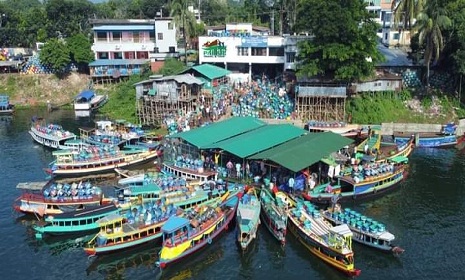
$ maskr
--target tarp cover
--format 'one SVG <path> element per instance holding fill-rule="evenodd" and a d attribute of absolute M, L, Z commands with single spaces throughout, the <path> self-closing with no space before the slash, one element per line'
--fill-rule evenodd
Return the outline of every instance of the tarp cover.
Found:
<path fill-rule="evenodd" d="M 89 90 L 84 90 L 86 91 L 83 91 L 76 96 L 76 99 L 81 99 L 90 100 L 94 97 L 95 93 L 93 91 Z"/>

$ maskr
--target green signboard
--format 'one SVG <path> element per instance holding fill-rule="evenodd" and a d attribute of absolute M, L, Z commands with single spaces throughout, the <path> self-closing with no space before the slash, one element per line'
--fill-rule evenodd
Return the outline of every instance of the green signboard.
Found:
<path fill-rule="evenodd" d="M 222 42 L 218 39 L 217 39 L 213 41 L 208 41 L 202 46 L 204 57 L 225 57 L 226 55 L 226 46 L 224 46 L 224 42 Z"/>

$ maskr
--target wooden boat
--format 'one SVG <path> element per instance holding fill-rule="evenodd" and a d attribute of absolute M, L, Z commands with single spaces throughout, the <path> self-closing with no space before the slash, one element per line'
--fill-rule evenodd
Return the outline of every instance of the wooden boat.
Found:
<path fill-rule="evenodd" d="M 459 138 L 463 138 L 464 136 L 457 137 L 456 133 L 457 125 L 453 123 L 450 123 L 443 126 L 440 132 L 436 133 L 430 133 L 422 132 L 418 133 L 406 132 L 394 132 L 393 136 L 396 143 L 402 143 L 406 142 L 413 136 L 415 140 L 414 143 L 416 147 L 437 148 L 443 148 L 452 147 L 456 145 L 460 141 Z"/>
<path fill-rule="evenodd" d="M 273 236 L 284 246 L 286 242 L 287 216 L 287 205 L 282 198 L 283 198 L 283 194 L 278 192 L 279 193 L 274 194 L 267 189 L 268 188 L 263 188 L 260 192 L 260 198 L 261 208 L 260 215 L 262 219 L 263 223 L 268 229 Z"/>
<path fill-rule="evenodd" d="M 175 216 L 179 217 L 184 215 L 184 211 L 180 208 L 172 204 L 167 204 L 160 200 L 156 202 L 146 203 L 142 204 L 138 207 L 131 207 L 132 210 L 126 212 L 126 216 L 116 214 L 107 216 L 96 222 L 100 225 L 100 232 L 92 239 L 88 242 L 84 249 L 87 254 L 92 255 L 108 253 L 139 245 L 156 240 L 162 236 L 162 227 L 170 216 Z M 229 192 L 222 197 L 211 199 L 201 203 L 200 201 L 194 205 L 200 207 L 211 205 L 217 206 L 223 200 L 229 196 Z"/>
<path fill-rule="evenodd" d="M 342 169 L 340 175 L 335 177 L 337 182 L 333 183 L 329 182 L 321 184 L 312 189 L 303 192 L 302 196 L 306 199 L 318 204 L 328 204 L 336 198 L 341 201 L 349 201 L 358 200 L 381 195 L 387 191 L 391 190 L 403 180 L 406 174 L 408 159 L 407 157 L 399 156 L 383 162 L 366 162 L 360 165 L 347 166 Z"/>
<path fill-rule="evenodd" d="M 122 150 L 116 147 L 106 146 L 89 146 L 79 150 L 59 150 L 52 153 L 55 159 L 50 165 L 50 168 L 46 170 L 49 174 L 58 177 L 58 176 L 67 177 L 88 175 L 98 173 L 113 172 L 115 168 L 130 167 L 145 163 L 154 160 L 159 155 L 157 150 L 152 150 L 138 146 L 132 146 Z"/>
<path fill-rule="evenodd" d="M 113 204 L 106 204 L 108 205 L 93 206 L 89 206 L 82 210 L 77 210 L 70 212 L 54 215 L 46 215 L 44 223 L 32 226 L 36 233 L 35 235 L 37 239 L 41 239 L 45 234 L 56 235 L 89 232 L 98 231 L 99 226 L 96 222 L 100 219 L 111 214 L 116 214 L 120 212 L 120 209 Z"/>
<path fill-rule="evenodd" d="M 306 248 L 317 257 L 326 263 L 347 275 L 352 277 L 360 275 L 361 271 L 354 266 L 354 253 L 352 250 L 352 233 L 347 225 L 332 226 L 325 220 L 321 216 L 319 211 L 314 209 L 313 205 L 309 201 L 302 202 L 297 200 L 296 207 L 288 210 L 288 227 L 290 231 L 297 239 Z"/>
<path fill-rule="evenodd" d="M 76 139 L 76 135 L 69 131 L 64 130 L 60 125 L 50 123 L 46 124 L 42 118 L 32 117 L 32 124 L 29 133 L 32 137 L 34 141 L 44 146 L 56 149 L 60 149 L 63 148 L 65 141 L 72 139 Z"/>
<path fill-rule="evenodd" d="M 41 216 L 48 215 L 54 215 L 72 211 L 79 209 L 83 209 L 88 206 L 93 206 L 110 203 L 111 199 L 105 198 L 100 187 L 94 186 L 88 182 L 75 182 L 70 184 L 64 183 L 59 183 L 52 181 L 42 182 L 21 183 L 16 187 L 25 191 L 15 201 L 13 207 L 16 211 L 27 214 L 33 214 Z"/>
<path fill-rule="evenodd" d="M 356 138 L 360 140 L 365 139 L 368 135 L 368 127 L 356 124 L 348 124 L 344 122 L 327 122 L 309 121 L 304 127 L 304 129 L 310 132 L 316 132 L 314 133 L 331 131 L 331 132 L 339 134 L 346 137 L 356 139 Z"/>
<path fill-rule="evenodd" d="M 99 95 L 94 92 L 95 91 L 89 90 L 85 90 L 81 92 L 74 98 L 74 107 L 75 111 L 91 111 L 96 110 L 104 105 L 108 100 L 108 95 Z"/>
<path fill-rule="evenodd" d="M 164 270 L 168 265 L 178 261 L 211 244 L 215 239 L 219 237 L 220 233 L 228 229 L 229 224 L 232 220 L 236 212 L 239 199 L 237 195 L 232 195 L 216 209 L 210 208 L 196 216 L 191 218 L 181 217 L 172 217 L 162 226 L 163 236 L 163 244 L 159 256 L 159 261 L 155 264 Z"/>
<path fill-rule="evenodd" d="M 179 177 L 183 177 L 187 179 L 193 180 L 197 180 L 203 182 L 203 181 L 214 180 L 216 181 L 218 178 L 218 173 L 215 171 L 208 171 L 203 169 L 203 168 L 204 167 L 195 169 L 193 168 L 176 166 L 173 164 L 168 163 L 164 162 L 162 170 L 165 172 L 172 174 L 175 176 Z"/>
<path fill-rule="evenodd" d="M 347 224 L 352 232 L 353 234 L 353 240 L 368 246 L 385 251 L 389 251 L 398 254 L 405 251 L 401 248 L 392 244 L 395 238 L 393 234 L 386 230 L 384 225 L 349 208 L 341 209 L 340 203 L 333 206 L 335 207 L 330 207 L 325 210 L 321 210 L 321 215 L 333 225 L 338 225 Z"/>
<path fill-rule="evenodd" d="M 248 246 L 256 237 L 257 232 L 260 221 L 260 216 L 261 204 L 257 196 L 256 192 L 254 188 L 249 188 L 242 197 L 239 202 L 237 209 L 237 213 L 236 222 L 238 230 L 237 235 L 237 240 L 242 249 L 246 250 Z"/>
<path fill-rule="evenodd" d="M 0 115 L 10 115 L 14 113 L 14 109 L 15 109 L 14 105 L 9 102 L 9 96 L 5 94 L 0 94 Z"/>

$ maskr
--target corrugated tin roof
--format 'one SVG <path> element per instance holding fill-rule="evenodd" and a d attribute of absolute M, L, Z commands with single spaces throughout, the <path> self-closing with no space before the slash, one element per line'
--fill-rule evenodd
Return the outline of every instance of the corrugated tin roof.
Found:
<path fill-rule="evenodd" d="M 266 125 L 234 137 L 227 139 L 223 141 L 200 147 L 203 149 L 214 148 L 219 148 L 239 157 L 244 158 L 274 147 L 302 135 L 306 133 L 306 131 L 290 124 L 281 124 L 277 125 Z"/>
<path fill-rule="evenodd" d="M 192 69 L 197 72 L 211 80 L 221 77 L 225 76 L 231 73 L 229 70 L 210 64 L 203 64 L 195 66 L 183 72 L 184 73 L 189 70 Z"/>
<path fill-rule="evenodd" d="M 270 160 L 294 172 L 297 172 L 319 161 L 323 158 L 340 149 L 347 145 L 351 144 L 354 140 L 332 132 L 324 132 L 320 133 L 310 133 L 282 144 L 276 147 L 254 155 L 247 159 L 257 159 Z"/>
<path fill-rule="evenodd" d="M 266 125 L 266 123 L 256 118 L 250 117 L 233 117 L 223 121 L 216 122 L 206 126 L 183 132 L 178 133 L 168 136 L 171 138 L 180 138 L 197 147 L 200 147 L 218 142 L 261 127 Z"/>
<path fill-rule="evenodd" d="M 299 86 L 298 89 L 298 96 L 329 96 L 327 97 L 335 96 L 346 97 L 346 93 L 347 89 L 346 87 L 339 87 L 307 86 Z"/>
<path fill-rule="evenodd" d="M 155 26 L 153 25 L 100 25 L 102 26 L 97 26 L 93 27 L 94 32 L 95 31 L 151 31 L 155 30 Z"/>
<path fill-rule="evenodd" d="M 98 66 L 108 66 L 127 65 L 142 65 L 149 62 L 149 60 L 147 59 L 99 59 L 89 63 L 89 66 L 95 67 Z"/>
<path fill-rule="evenodd" d="M 177 75 L 162 77 L 154 80 L 156 81 L 160 81 L 175 80 L 177 83 L 194 84 L 202 85 L 203 83 L 204 82 L 195 77 L 189 74 L 180 74 L 182 75 Z"/>

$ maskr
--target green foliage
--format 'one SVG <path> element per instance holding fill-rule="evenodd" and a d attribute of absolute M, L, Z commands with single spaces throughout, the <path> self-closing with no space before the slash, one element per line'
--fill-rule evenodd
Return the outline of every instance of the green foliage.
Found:
<path fill-rule="evenodd" d="M 382 56 L 377 48 L 378 41 L 376 32 L 379 27 L 373 20 L 371 15 L 365 8 L 365 4 L 358 0 L 348 0 L 344 1 L 332 0 L 325 1 L 315 0 L 302 0 L 298 8 L 297 27 L 298 31 L 308 31 L 315 36 L 299 45 L 298 68 L 298 76 L 312 76 L 319 75 L 333 79 L 347 81 L 356 81 L 372 75 L 374 70 L 374 65 L 382 60 Z"/>
<path fill-rule="evenodd" d="M 186 68 L 185 64 L 177 59 L 173 58 L 170 58 L 165 60 L 164 65 L 160 70 L 158 73 L 163 75 L 165 76 L 178 74 L 184 70 L 186 69 Z"/>
<path fill-rule="evenodd" d="M 58 39 L 51 39 L 45 43 L 39 55 L 40 60 L 42 64 L 46 65 L 50 65 L 59 76 L 66 73 L 68 65 L 70 64 L 71 60 L 69 55 L 70 51 L 65 41 Z"/>

